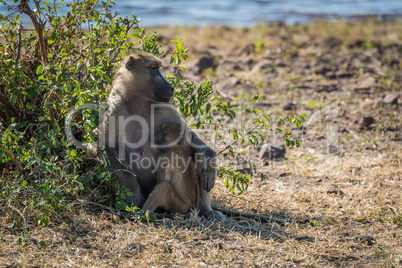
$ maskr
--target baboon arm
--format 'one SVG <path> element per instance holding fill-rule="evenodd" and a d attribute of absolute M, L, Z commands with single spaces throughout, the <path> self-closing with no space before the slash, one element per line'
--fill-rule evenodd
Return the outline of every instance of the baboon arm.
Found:
<path fill-rule="evenodd" d="M 106 147 L 105 149 L 108 159 L 110 163 L 110 168 L 113 172 L 118 178 L 121 185 L 131 190 L 133 194 L 132 196 L 127 196 L 125 200 L 140 208 L 144 200 L 144 198 L 141 192 L 141 188 L 137 180 L 136 176 L 121 160 L 117 158 L 114 152 L 110 149 Z"/>
<path fill-rule="evenodd" d="M 204 141 L 202 141 L 192 130 L 191 135 L 191 147 L 195 154 L 196 163 L 196 167 L 197 175 L 201 182 L 202 188 L 208 192 L 214 187 L 215 182 L 217 174 L 216 159 L 216 152 L 206 145 Z"/>
<path fill-rule="evenodd" d="M 156 186 L 150 195 L 145 203 L 142 208 L 144 210 L 149 210 L 151 214 L 158 208 L 162 208 L 169 212 L 178 212 L 184 214 L 188 212 L 192 206 L 192 203 L 186 202 L 182 199 L 174 188 L 170 183 L 166 181 L 162 181 Z"/>

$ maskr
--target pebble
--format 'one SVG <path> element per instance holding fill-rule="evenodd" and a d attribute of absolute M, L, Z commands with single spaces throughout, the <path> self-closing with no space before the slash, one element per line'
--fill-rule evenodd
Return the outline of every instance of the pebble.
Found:
<path fill-rule="evenodd" d="M 331 189 L 326 192 L 329 194 L 335 194 L 339 196 L 343 196 L 344 194 L 344 192 L 338 189 Z"/>
<path fill-rule="evenodd" d="M 366 129 L 375 122 L 375 121 L 374 117 L 370 116 L 363 116 L 362 120 L 361 118 L 360 127 L 361 131 L 362 129 Z"/>
<path fill-rule="evenodd" d="M 350 71 L 344 70 L 340 70 L 335 73 L 337 78 L 348 78 L 353 77 L 354 73 Z"/>
<path fill-rule="evenodd" d="M 367 243 L 367 245 L 373 245 L 375 243 L 375 239 L 373 237 L 365 235 L 355 235 L 357 236 L 353 237 L 354 238 L 352 239 L 358 243 Z"/>
<path fill-rule="evenodd" d="M 398 101 L 399 95 L 394 93 L 389 93 L 384 97 L 383 102 L 385 104 L 393 104 L 397 105 L 398 103 Z"/>
<path fill-rule="evenodd" d="M 290 102 L 286 104 L 283 109 L 286 111 L 293 111 L 297 109 L 297 107 L 295 103 Z"/>
<path fill-rule="evenodd" d="M 264 144 L 261 148 L 259 153 L 259 157 L 260 159 L 267 158 L 272 160 L 275 159 L 283 159 L 285 158 L 286 148 L 284 145 Z"/>
<path fill-rule="evenodd" d="M 196 67 L 198 67 L 196 71 L 197 74 L 201 74 L 204 70 L 210 68 L 214 66 L 214 61 L 213 57 L 207 57 L 205 56 L 201 58 L 200 59 L 196 65 Z"/>

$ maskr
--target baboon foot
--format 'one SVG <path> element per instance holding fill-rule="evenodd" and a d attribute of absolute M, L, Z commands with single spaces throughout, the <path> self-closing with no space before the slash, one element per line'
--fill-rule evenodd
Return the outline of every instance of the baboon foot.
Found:
<path fill-rule="evenodd" d="M 215 220 L 220 222 L 224 220 L 225 220 L 226 217 L 219 211 L 213 210 L 210 210 L 203 212 L 202 215 L 203 216 L 208 220 L 212 220 L 211 221 Z"/>

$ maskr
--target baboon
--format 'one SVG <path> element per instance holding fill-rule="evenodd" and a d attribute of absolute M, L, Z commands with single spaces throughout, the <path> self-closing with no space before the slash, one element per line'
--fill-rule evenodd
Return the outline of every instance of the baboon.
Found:
<path fill-rule="evenodd" d="M 165 79 L 160 70 L 161 60 L 151 54 L 143 52 L 136 52 L 124 58 L 112 84 L 112 88 L 107 100 L 107 105 L 99 131 L 100 137 L 100 147 L 104 146 L 112 167 L 119 179 L 120 183 L 131 190 L 133 194 L 126 199 L 136 206 L 140 206 L 157 185 L 158 179 L 158 168 L 157 163 L 159 156 L 170 152 L 169 148 L 162 149 L 152 141 L 162 133 L 162 126 L 166 124 L 172 124 L 187 125 L 170 101 L 174 94 L 174 87 Z M 203 142 L 195 133 L 190 131 L 191 140 L 179 151 L 190 151 L 194 156 L 198 155 L 199 164 L 192 169 L 196 173 L 200 187 L 200 197 L 199 206 L 201 214 L 208 218 L 212 217 L 220 220 L 224 218 L 223 214 L 217 211 L 213 211 L 210 205 L 210 191 L 214 185 L 216 177 L 216 153 Z M 171 150 L 177 152 L 177 148 Z M 162 200 L 163 203 L 169 200 Z"/>
<path fill-rule="evenodd" d="M 168 212 L 179 212 L 185 214 L 192 208 L 199 209 L 200 201 L 200 188 L 199 181 L 196 175 L 195 168 L 194 154 L 189 145 L 191 138 L 191 133 L 186 125 L 171 123 L 162 125 L 162 133 L 155 137 L 155 143 L 159 145 L 163 145 L 167 146 L 168 150 L 162 148 L 165 152 L 160 155 L 158 160 L 157 175 L 157 184 L 147 199 L 143 207 L 144 210 L 149 210 L 152 214 L 157 208 L 161 208 Z"/>

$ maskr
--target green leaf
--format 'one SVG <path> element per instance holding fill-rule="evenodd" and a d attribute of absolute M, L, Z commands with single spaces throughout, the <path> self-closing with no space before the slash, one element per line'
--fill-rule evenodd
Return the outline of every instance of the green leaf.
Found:
<path fill-rule="evenodd" d="M 208 113 L 211 107 L 211 105 L 212 104 L 208 103 L 207 102 L 206 109 L 205 113 Z"/>
<path fill-rule="evenodd" d="M 312 220 L 314 221 L 311 221 L 307 224 L 310 226 L 314 227 L 318 224 L 316 224 L 316 220 Z"/>
<path fill-rule="evenodd" d="M 78 156 L 77 155 L 77 151 L 74 149 L 73 149 L 70 154 L 72 157 Z"/>
<path fill-rule="evenodd" d="M 297 118 L 295 119 L 297 127 L 301 127 L 301 121 Z"/>
<path fill-rule="evenodd" d="M 47 248 L 48 247 L 46 243 L 44 241 L 40 241 L 39 244 L 41 247 Z"/>
<path fill-rule="evenodd" d="M 40 220 L 39 224 L 41 224 L 39 225 L 43 227 L 47 225 L 48 225 L 49 221 L 50 223 L 50 218 L 47 216 L 43 216 Z"/>
<path fill-rule="evenodd" d="M 299 148 L 300 146 L 300 141 L 298 140 L 295 141 L 296 145 L 296 148 Z"/>
<path fill-rule="evenodd" d="M 43 66 L 41 65 L 39 65 L 36 70 L 36 74 L 38 75 L 42 74 L 43 68 Z"/>

